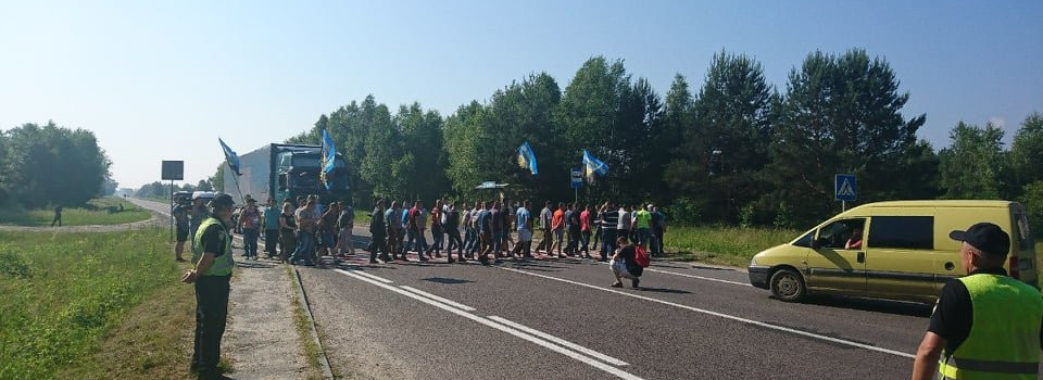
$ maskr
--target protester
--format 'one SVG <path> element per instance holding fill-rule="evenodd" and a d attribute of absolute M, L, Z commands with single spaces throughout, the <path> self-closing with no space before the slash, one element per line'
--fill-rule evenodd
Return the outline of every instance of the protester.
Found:
<path fill-rule="evenodd" d="M 384 216 L 387 232 L 387 251 L 392 256 L 392 260 L 397 257 L 401 253 L 403 261 L 406 255 L 401 251 L 402 247 L 402 239 L 403 231 L 399 216 L 401 213 L 398 201 L 393 201 L 390 208 L 385 211 Z"/>
<path fill-rule="evenodd" d="M 430 211 L 430 218 L 432 239 L 432 243 L 427 251 L 427 255 L 430 257 L 433 250 L 435 258 L 440 258 L 444 236 L 443 229 L 443 218 L 444 214 L 442 209 L 441 200 L 436 200 L 434 207 Z"/>
<path fill-rule="evenodd" d="M 355 255 L 353 243 L 354 210 L 350 203 L 342 202 L 339 205 L 340 212 L 337 218 L 337 229 L 338 233 L 337 237 L 336 250 L 337 255 L 343 256 L 346 250 L 347 255 Z"/>
<path fill-rule="evenodd" d="M 658 208 L 659 207 L 653 205 L 652 210 L 652 220 L 654 240 L 655 244 L 654 245 L 653 254 L 657 256 L 662 256 L 665 254 L 664 247 L 664 237 L 666 229 L 666 225 L 665 221 L 666 217 Z"/>
<path fill-rule="evenodd" d="M 612 257 L 610 264 L 611 269 L 616 280 L 611 286 L 619 289 L 623 286 L 621 280 L 624 278 L 630 279 L 634 289 L 639 289 L 639 279 L 643 272 L 643 268 L 638 264 L 635 258 L 637 249 L 634 245 L 630 244 L 628 238 L 624 236 L 617 237 L 616 242 L 620 247 Z"/>
<path fill-rule="evenodd" d="M 192 207 L 189 211 L 189 235 L 190 233 L 189 239 L 192 245 L 191 247 L 194 252 L 195 249 L 195 235 L 199 226 L 205 218 L 209 216 L 209 212 L 203 203 L 203 199 L 201 197 L 201 193 L 194 193 L 192 200 Z"/>
<path fill-rule="evenodd" d="M 279 216 L 280 243 L 281 247 L 280 258 L 280 262 L 285 263 L 289 262 L 289 257 L 297 245 L 295 233 L 297 228 L 296 221 L 293 212 L 293 206 L 288 199 L 282 206 L 282 212 Z"/>
<path fill-rule="evenodd" d="M 489 221 L 491 229 L 491 247 L 493 253 L 497 258 L 502 256 L 501 248 L 502 240 L 502 235 L 504 232 L 504 227 L 499 202 L 493 202 L 490 210 Z"/>
<path fill-rule="evenodd" d="M 296 219 L 298 227 L 297 233 L 298 243 L 297 248 L 294 252 L 290 262 L 294 265 L 302 265 L 315 266 L 316 243 L 315 238 L 320 218 L 316 213 L 317 201 L 313 199 L 307 200 L 305 208 L 297 210 Z"/>
<path fill-rule="evenodd" d="M 607 201 L 605 203 L 597 207 L 596 214 L 592 218 L 594 221 L 594 230 L 593 239 L 592 250 L 598 251 L 598 246 L 601 241 L 603 232 L 604 216 L 607 206 Z"/>
<path fill-rule="evenodd" d="M 403 255 L 406 255 L 411 250 L 415 249 L 415 232 L 410 223 L 410 213 L 412 209 L 409 202 L 403 200 L 402 204 L 401 217 L 401 223 L 403 227 L 405 241 L 403 243 L 402 247 Z"/>
<path fill-rule="evenodd" d="M 266 204 L 263 214 L 262 224 L 264 232 L 265 250 L 267 258 L 274 258 L 277 254 L 277 248 L 279 241 L 279 217 L 281 210 L 275 207 L 273 198 L 268 198 Z"/>
<path fill-rule="evenodd" d="M 54 208 L 54 216 L 52 220 L 51 227 L 54 227 L 57 222 L 58 227 L 62 227 L 62 215 L 63 207 L 59 205 Z"/>
<path fill-rule="evenodd" d="M 608 257 L 615 252 L 615 244 L 617 236 L 617 230 L 619 218 L 619 213 L 615 208 L 613 202 L 608 202 L 603 219 L 603 230 L 601 256 L 601 261 L 607 261 Z"/>
<path fill-rule="evenodd" d="M 632 217 L 630 210 L 630 206 L 623 204 L 621 204 L 618 211 L 619 212 L 617 222 L 617 234 L 620 236 L 626 236 L 628 239 L 628 241 L 634 241 L 631 235 Z"/>
<path fill-rule="evenodd" d="M 493 251 L 493 247 L 492 243 L 493 239 L 493 234 L 490 215 L 491 213 L 491 202 L 482 202 L 480 210 L 477 219 L 477 231 L 479 235 L 480 245 L 480 253 L 478 257 L 479 261 L 484 265 L 489 265 L 489 260 L 488 255 Z"/>
<path fill-rule="evenodd" d="M 371 241 L 367 249 L 370 253 L 369 262 L 371 264 L 377 263 L 377 257 L 386 262 L 391 261 L 388 256 L 387 233 L 384 215 L 384 200 L 379 200 L 370 215 L 370 224 L 369 229 L 371 236 Z"/>
<path fill-rule="evenodd" d="M 178 262 L 182 262 L 186 261 L 183 257 L 184 244 L 189 235 L 189 225 L 188 206 L 184 201 L 181 201 L 173 208 L 172 213 L 173 218 L 174 218 L 176 234 L 175 255 L 175 260 Z"/>
<path fill-rule="evenodd" d="M 446 246 L 447 262 L 453 264 L 452 251 L 454 247 L 458 250 L 457 258 L 461 263 L 465 262 L 463 255 L 463 243 L 460 236 L 460 213 L 458 207 L 458 203 L 454 201 L 448 207 L 444 213 L 444 221 L 443 226 L 449 241 Z"/>
<path fill-rule="evenodd" d="M 580 213 L 579 215 L 581 250 L 585 258 L 591 258 L 590 251 L 591 227 L 591 205 L 586 205 Z"/>
<path fill-rule="evenodd" d="M 554 238 L 553 240 L 553 244 L 547 254 L 552 255 L 555 248 L 558 250 L 558 257 L 562 258 L 566 256 L 562 253 L 564 247 L 565 229 L 564 223 L 565 221 L 565 203 L 559 203 L 558 208 L 554 212 L 551 221 L 551 227 Z"/>
<path fill-rule="evenodd" d="M 471 234 L 471 241 L 469 247 L 465 253 L 465 257 L 468 259 L 476 258 L 482 249 L 481 240 L 479 232 L 479 222 L 478 217 L 483 208 L 480 201 L 476 201 L 473 207 L 469 212 L 469 221 L 467 227 Z"/>
<path fill-rule="evenodd" d="M 525 201 L 515 212 L 515 220 L 518 237 L 518 241 L 511 254 L 516 257 L 520 256 L 526 258 L 532 257 L 531 252 L 532 231 L 531 230 L 531 216 L 528 210 L 529 202 Z"/>
<path fill-rule="evenodd" d="M 340 204 L 337 202 L 332 202 L 324 212 L 320 211 L 317 204 L 316 209 L 316 214 L 321 216 L 318 222 L 318 244 L 321 255 L 325 256 L 335 253 L 336 245 L 337 220 L 340 213 Z"/>
<path fill-rule="evenodd" d="M 650 203 L 646 208 L 639 208 L 633 214 L 631 225 L 636 235 L 637 244 L 648 247 L 652 236 L 651 233 L 651 222 L 652 216 L 649 210 L 652 206 Z"/>
<path fill-rule="evenodd" d="M 543 209 L 541 210 L 538 221 L 538 226 L 542 234 L 542 239 L 536 248 L 537 253 L 541 251 L 549 255 L 553 242 L 553 237 L 551 233 L 552 229 L 552 218 L 554 210 L 552 209 L 553 205 L 550 201 L 546 201 Z"/>
<path fill-rule="evenodd" d="M 244 248 L 244 256 L 247 258 L 257 259 L 257 253 L 260 222 L 260 212 L 256 204 L 256 200 L 249 195 L 245 195 L 245 199 L 246 205 L 239 214 L 238 225 L 242 229 Z"/>
<path fill-rule="evenodd" d="M 580 213 L 581 213 L 579 204 L 570 204 L 565 214 L 565 221 L 567 238 L 566 253 L 570 256 L 575 255 L 579 256 L 579 251 L 581 227 Z"/>

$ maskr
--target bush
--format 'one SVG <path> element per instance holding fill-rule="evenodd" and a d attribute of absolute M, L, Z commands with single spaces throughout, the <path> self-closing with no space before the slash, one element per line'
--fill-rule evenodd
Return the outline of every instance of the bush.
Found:
<path fill-rule="evenodd" d="M 680 224 L 691 225 L 697 224 L 702 221 L 702 211 L 703 207 L 695 202 L 688 198 L 679 198 L 667 209 L 672 223 L 675 222 Z"/>
<path fill-rule="evenodd" d="M 1025 186 L 1020 201 L 1025 207 L 1027 212 L 1032 231 L 1037 236 L 1043 236 L 1043 181 L 1037 181 Z"/>

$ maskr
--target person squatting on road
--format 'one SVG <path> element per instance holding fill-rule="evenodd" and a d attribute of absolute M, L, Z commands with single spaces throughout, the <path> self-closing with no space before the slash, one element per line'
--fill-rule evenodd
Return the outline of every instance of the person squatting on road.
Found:
<path fill-rule="evenodd" d="M 260 224 L 260 213 L 255 200 L 249 194 L 245 196 L 246 205 L 242 210 L 239 216 L 238 223 L 242 231 L 244 246 L 244 257 L 257 259 L 258 240 Z"/>
<path fill-rule="evenodd" d="M 192 261 L 195 265 L 194 269 L 186 272 L 182 278 L 182 282 L 194 284 L 196 296 L 196 323 L 193 352 L 190 369 L 204 379 L 220 378 L 218 366 L 221 341 L 225 328 L 230 287 L 229 282 L 234 265 L 229 228 L 234 227 L 231 220 L 234 204 L 230 195 L 223 193 L 217 193 L 210 203 L 212 215 L 203 220 L 194 238 L 194 245 Z"/>
<path fill-rule="evenodd" d="M 639 289 L 639 279 L 643 273 L 643 268 L 636 262 L 637 246 L 629 243 L 628 237 L 621 236 L 616 239 L 616 244 L 620 247 L 610 260 L 610 266 L 616 281 L 610 286 L 621 289 L 622 285 L 621 279 L 626 278 L 631 280 L 633 289 Z"/>
<path fill-rule="evenodd" d="M 960 252 L 961 266 L 969 275 L 950 280 L 945 284 L 930 320 L 928 329 L 919 347 L 913 369 L 912 379 L 1037 379 L 1043 319 L 1043 298 L 1036 288 L 1008 276 L 1003 267 L 1010 249 L 1010 237 L 999 226 L 989 223 L 978 223 L 963 231 L 952 231 L 949 236 L 954 240 L 962 242 Z"/>

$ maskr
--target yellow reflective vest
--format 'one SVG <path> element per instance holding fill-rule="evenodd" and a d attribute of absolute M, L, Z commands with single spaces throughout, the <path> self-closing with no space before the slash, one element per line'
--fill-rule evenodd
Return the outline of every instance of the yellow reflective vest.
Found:
<path fill-rule="evenodd" d="M 219 219 L 211 216 L 204 220 L 199 226 L 193 239 L 193 250 L 192 263 L 197 265 L 204 252 L 203 249 L 202 238 L 206 229 L 212 225 L 216 224 L 221 226 L 221 232 L 225 245 L 224 254 L 217 257 L 212 265 L 206 273 L 198 273 L 202 276 L 227 276 L 231 275 L 234 265 L 234 261 L 232 251 L 231 236 L 228 234 L 227 229 Z"/>
<path fill-rule="evenodd" d="M 939 374 L 941 379 L 958 379 L 1025 380 L 1037 378 L 1040 347 L 1040 330 L 1043 317 L 1043 297 L 1037 289 L 1008 276 L 980 273 L 958 279 L 967 287 L 972 305 L 972 324 L 967 338 L 952 352 L 945 352 L 939 364 Z"/>

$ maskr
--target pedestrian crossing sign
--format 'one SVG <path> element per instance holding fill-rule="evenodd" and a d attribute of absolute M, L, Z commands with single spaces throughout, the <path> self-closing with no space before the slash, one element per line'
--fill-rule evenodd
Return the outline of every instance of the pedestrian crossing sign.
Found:
<path fill-rule="evenodd" d="M 851 174 L 837 174 L 835 177 L 835 200 L 842 201 L 855 201 L 857 198 L 857 185 L 855 176 Z"/>

